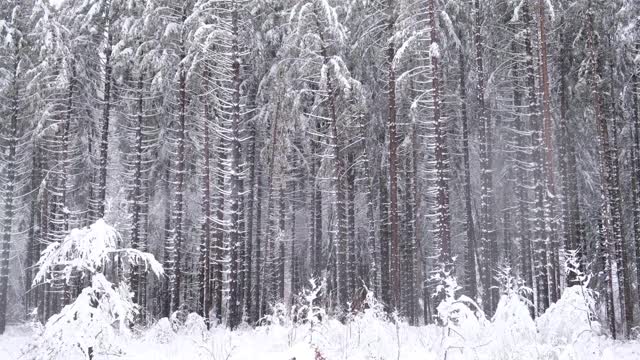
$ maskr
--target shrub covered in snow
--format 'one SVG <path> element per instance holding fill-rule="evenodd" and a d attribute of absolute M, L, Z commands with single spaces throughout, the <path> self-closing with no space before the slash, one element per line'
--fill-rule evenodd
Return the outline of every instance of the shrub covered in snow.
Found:
<path fill-rule="evenodd" d="M 151 254 L 132 249 L 117 249 L 119 233 L 101 219 L 89 227 L 73 230 L 63 241 L 50 244 L 43 253 L 37 264 L 39 269 L 34 279 L 34 284 L 53 281 L 62 281 L 69 283 L 73 276 L 90 279 L 91 283 L 89 287 L 83 289 L 76 299 L 47 321 L 42 332 L 37 335 L 28 352 L 27 358 L 37 360 L 70 359 L 75 353 L 90 360 L 95 352 L 119 353 L 117 338 L 129 335 L 129 328 L 138 310 L 132 299 L 132 294 L 126 282 L 121 282 L 115 285 L 103 274 L 104 269 L 119 264 L 124 267 L 120 271 L 135 264 L 147 265 L 159 276 L 162 272 L 162 267 Z M 115 257 L 121 261 L 114 262 Z"/>
<path fill-rule="evenodd" d="M 171 342 L 175 338 L 176 334 L 170 321 L 168 318 L 162 318 L 150 328 L 145 335 L 145 340 L 149 342 L 153 342 L 161 344 L 167 344 Z"/>
<path fill-rule="evenodd" d="M 536 320 L 536 324 L 542 341 L 553 345 L 574 342 L 579 337 L 585 333 L 600 334 L 600 324 L 596 321 L 594 311 L 596 303 L 595 298 L 595 293 L 590 289 L 584 286 L 576 285 L 565 289 L 557 303 L 551 305 L 547 311 Z"/>
<path fill-rule="evenodd" d="M 503 354 L 509 354 L 509 359 L 529 359 L 535 351 L 536 338 L 537 334 L 535 323 L 531 317 L 528 306 L 516 293 L 511 292 L 503 295 L 499 302 L 490 327 L 491 341 L 489 346 L 494 359 L 504 358 Z"/>

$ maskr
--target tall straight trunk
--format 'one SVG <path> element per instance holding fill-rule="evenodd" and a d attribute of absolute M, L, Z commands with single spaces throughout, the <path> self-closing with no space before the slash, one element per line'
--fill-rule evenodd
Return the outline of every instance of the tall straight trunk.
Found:
<path fill-rule="evenodd" d="M 569 91 L 568 78 L 572 61 L 569 37 L 563 33 L 561 42 L 560 63 L 560 129 L 559 164 L 563 197 L 562 198 L 562 219 L 564 226 L 564 246 L 565 250 L 577 251 L 578 271 L 585 272 L 585 254 L 586 248 L 581 231 L 581 226 L 577 174 L 577 167 L 574 141 L 571 135 L 569 120 Z M 567 286 L 578 284 L 577 273 L 570 270 L 566 275 Z"/>
<path fill-rule="evenodd" d="M 251 323 L 256 324 L 263 315 L 263 311 L 262 300 L 264 296 L 263 286 L 264 282 L 264 275 L 263 270 L 265 265 L 262 240 L 263 236 L 262 225 L 262 205 L 263 201 L 262 170 L 262 163 L 259 156 L 260 146 L 262 144 L 260 134 L 256 124 L 254 127 L 254 157 L 253 168 L 255 168 L 254 178 L 255 204 L 255 267 L 255 284 L 253 294 L 251 309 Z"/>
<path fill-rule="evenodd" d="M 269 166 L 267 182 L 267 189 L 268 193 L 267 198 L 267 235 L 265 247 L 265 262 L 261 271 L 263 275 L 264 281 L 262 285 L 262 298 L 260 299 L 263 312 L 265 312 L 269 302 L 273 302 L 277 296 L 278 291 L 277 284 L 277 270 L 276 266 L 277 256 L 275 250 L 275 243 L 279 236 L 279 229 L 276 222 L 275 203 L 276 198 L 275 194 L 276 190 L 275 177 L 276 168 L 275 159 L 278 138 L 277 135 L 279 130 L 280 110 L 281 105 L 278 101 L 274 116 L 271 122 L 271 135 L 270 152 L 268 162 Z"/>
<path fill-rule="evenodd" d="M 289 303 L 293 304 L 300 287 L 300 270 L 303 263 L 299 257 L 301 250 L 296 246 L 298 240 L 297 221 L 297 212 L 300 201 L 299 196 L 299 184 L 304 182 L 299 175 L 299 164 L 295 153 L 290 160 L 292 170 L 290 174 L 291 179 L 288 183 L 288 187 L 290 191 L 289 213 L 290 227 L 289 235 L 290 241 L 290 262 L 289 266 L 290 286 L 290 299 Z M 294 147 L 299 148 L 298 142 L 294 140 Z"/>
<path fill-rule="evenodd" d="M 608 129 L 603 112 L 603 104 L 600 94 L 600 59 L 597 54 L 594 30 L 594 16 L 591 8 L 588 17 L 587 49 L 589 53 L 591 65 L 591 76 L 590 83 L 595 122 L 598 138 L 599 147 L 600 179 L 601 206 L 600 235 L 601 239 L 598 257 L 600 264 L 599 270 L 603 271 L 603 278 L 605 286 L 606 307 L 609 329 L 615 340 L 617 336 L 616 325 L 616 315 L 613 284 L 613 266 L 615 250 L 615 245 L 612 239 L 612 222 L 610 197 L 608 184 L 611 172 L 609 159 L 610 153 Z"/>
<path fill-rule="evenodd" d="M 477 273 L 476 274 L 477 260 L 477 250 L 473 211 L 471 185 L 470 162 L 469 136 L 470 134 L 468 122 L 466 83 L 466 69 L 465 58 L 461 48 L 459 50 L 460 84 L 461 118 L 464 178 L 465 216 L 465 220 L 466 242 L 464 251 L 465 265 L 465 276 L 464 283 L 471 299 L 476 299 L 478 294 Z M 459 37 L 463 36 L 460 32 Z"/>
<path fill-rule="evenodd" d="M 343 166 L 339 149 L 334 156 L 338 156 L 337 161 L 334 178 L 335 183 L 334 185 L 337 193 L 336 200 L 337 234 L 334 238 L 337 241 L 335 245 L 337 266 L 336 271 L 337 278 L 336 283 L 336 288 L 339 302 L 337 305 L 346 309 L 347 304 L 350 300 L 348 292 L 349 284 L 348 243 L 347 230 L 348 232 L 347 223 L 346 196 L 345 181 L 343 175 Z M 334 133 L 336 139 L 335 148 L 339 147 L 337 139 L 337 129 Z"/>
<path fill-rule="evenodd" d="M 239 213 L 238 226 L 239 237 L 237 255 L 237 267 L 238 275 L 236 287 L 236 305 L 238 309 L 237 320 L 239 325 L 246 317 L 245 307 L 244 307 L 246 291 L 246 278 L 249 272 L 247 268 L 247 264 L 246 260 L 248 256 L 247 251 L 249 247 L 246 231 L 246 223 L 247 219 L 246 208 L 246 202 L 244 196 L 246 194 L 245 187 L 245 180 L 243 175 L 238 185 L 239 200 L 238 213 Z"/>
<path fill-rule="evenodd" d="M 353 151 L 350 151 L 347 157 L 346 183 L 347 201 L 346 199 L 347 233 L 347 248 L 348 252 L 347 263 L 347 273 L 348 284 L 346 288 L 348 297 L 350 302 L 354 303 L 354 298 L 356 291 L 360 289 L 360 285 L 358 280 L 357 267 L 358 261 L 356 241 L 356 213 L 355 209 L 356 205 L 356 170 L 355 157 Z"/>
<path fill-rule="evenodd" d="M 171 312 L 178 310 L 181 301 L 180 296 L 182 277 L 182 249 L 184 242 L 184 221 L 185 213 L 184 209 L 185 205 L 184 199 L 186 166 L 185 152 L 186 134 L 187 98 L 186 69 L 181 65 L 179 80 L 179 107 L 177 137 L 177 151 L 173 166 L 175 170 L 175 192 L 172 218 L 175 253 L 175 265 L 174 275 L 175 279 L 170 290 L 171 298 L 171 302 L 170 306 Z"/>
<path fill-rule="evenodd" d="M 633 222 L 635 250 L 636 279 L 640 283 L 640 182 L 640 96 L 640 77 L 639 79 L 640 68 L 637 68 L 633 78 L 634 95 L 633 98 L 633 128 L 632 163 L 633 174 L 632 178 L 633 186 Z M 640 53 L 640 44 L 636 46 L 637 53 Z M 638 291 L 638 296 L 640 301 L 640 291 Z"/>
<path fill-rule="evenodd" d="M 146 246 L 146 238 L 147 216 L 145 209 L 145 205 L 147 201 L 143 183 L 144 149 L 144 129 L 145 125 L 144 114 L 144 92 L 143 71 L 138 75 L 137 85 L 135 136 L 135 158 L 133 180 L 133 187 L 131 197 L 132 204 L 131 208 L 132 212 L 131 247 L 143 251 Z M 132 290 L 134 294 L 134 300 L 142 309 L 140 319 L 143 320 L 145 315 L 144 306 L 146 302 L 146 283 L 145 279 L 146 273 L 139 264 L 132 267 L 131 281 L 130 281 Z"/>
<path fill-rule="evenodd" d="M 609 163 L 608 190 L 610 206 L 612 231 L 614 242 L 616 265 L 616 274 L 618 286 L 618 297 L 620 304 L 623 336 L 627 339 L 630 335 L 633 322 L 633 305 L 631 301 L 631 286 L 628 249 L 627 249 L 625 235 L 623 231 L 623 209 L 620 176 L 618 129 L 618 119 L 622 117 L 621 112 L 617 104 L 616 99 L 610 98 L 609 108 L 610 112 L 606 117 L 612 119 L 611 134 L 612 140 L 610 144 L 610 150 L 608 158 Z M 615 86 L 616 82 L 614 76 L 614 68 L 615 62 L 610 65 L 610 75 L 609 94 L 614 94 L 616 90 Z"/>
<path fill-rule="evenodd" d="M 213 215 L 213 210 L 211 204 L 211 150 L 212 146 L 210 130 L 211 124 L 213 120 L 211 116 L 210 104 L 208 99 L 204 99 L 204 104 L 202 124 L 203 145 L 202 154 L 202 185 L 201 183 L 202 197 L 201 204 L 203 217 L 201 231 L 200 252 L 199 289 L 200 305 L 199 314 L 207 320 L 211 309 L 212 292 L 210 275 L 212 274 L 211 267 L 212 254 L 211 251 L 212 247 Z M 205 81 L 209 81 L 209 73 L 202 74 Z M 205 92 L 209 93 L 210 89 L 206 88 Z"/>
<path fill-rule="evenodd" d="M 548 223 L 550 231 L 549 236 L 551 239 L 549 253 L 550 263 L 549 261 L 550 280 L 549 289 L 551 302 L 556 302 L 559 296 L 560 289 L 559 286 L 560 280 L 559 267 L 559 249 L 558 238 L 556 234 L 555 207 L 554 209 L 555 195 L 554 159 L 552 119 L 551 116 L 551 104 L 550 83 L 548 71 L 547 46 L 547 42 L 545 22 L 545 0 L 538 0 L 539 20 L 539 31 L 538 35 L 540 54 L 540 64 L 542 95 L 543 135 L 545 151 L 544 163 L 546 187 L 546 201 L 545 205 L 546 219 Z"/>
<path fill-rule="evenodd" d="M 61 142 L 61 167 L 59 177 L 59 184 L 58 188 L 59 194 L 54 227 L 56 228 L 57 241 L 61 241 L 69 233 L 69 198 L 68 189 L 70 188 L 69 184 L 71 155 L 70 151 L 71 143 L 71 125 L 73 118 L 75 105 L 74 100 L 76 92 L 76 74 L 74 69 L 69 83 L 65 119 L 62 127 Z M 63 279 L 57 279 L 58 301 L 55 307 L 57 313 L 63 306 L 71 304 L 70 287 Z M 74 278 L 68 283 L 73 284 Z M 78 274 L 73 274 L 73 278 Z"/>
<path fill-rule="evenodd" d="M 312 146 L 314 153 L 314 158 L 312 161 L 312 172 L 313 176 L 311 177 L 312 199 L 313 228 L 312 229 L 313 237 L 314 259 L 313 257 L 314 269 L 314 276 L 319 277 L 323 276 L 323 271 L 327 265 L 327 260 L 323 254 L 323 212 L 322 214 L 323 204 L 322 193 L 318 181 L 321 164 L 320 158 L 322 151 L 318 145 L 314 143 Z M 320 130 L 319 124 L 317 124 L 316 129 L 319 134 Z"/>
<path fill-rule="evenodd" d="M 25 271 L 25 312 L 28 317 L 34 308 L 40 310 L 42 286 L 32 287 L 33 279 L 37 271 L 35 265 L 40 257 L 40 241 L 42 237 L 41 224 L 41 213 L 42 201 L 39 189 L 42 180 L 43 162 L 40 145 L 37 141 L 33 141 L 33 145 L 31 176 L 30 192 L 32 193 L 30 207 L 30 223 L 26 248 Z"/>
<path fill-rule="evenodd" d="M 245 290 L 244 298 L 246 303 L 244 305 L 247 318 L 250 323 L 255 323 L 255 306 L 254 297 L 257 290 L 254 287 L 254 280 L 259 271 L 254 271 L 254 251 L 257 249 L 254 246 L 254 241 L 257 237 L 254 238 L 254 229 L 259 228 L 255 224 L 257 208 L 256 204 L 260 204 L 256 200 L 256 191 L 258 174 L 256 161 L 258 157 L 257 150 L 257 137 L 258 135 L 255 120 L 250 126 L 248 153 L 246 162 L 249 167 L 249 172 L 248 176 L 249 182 L 246 200 L 246 205 L 245 209 L 247 217 L 246 224 L 246 240 L 245 261 L 246 273 L 244 286 Z M 251 102 L 251 108 L 255 108 L 255 104 Z"/>
<path fill-rule="evenodd" d="M 480 138 L 481 193 L 481 236 L 480 243 L 482 256 L 481 269 L 484 296 L 483 301 L 486 313 L 491 314 L 497 305 L 499 295 L 492 267 L 496 265 L 498 260 L 495 221 L 493 213 L 494 206 L 492 156 L 492 138 L 491 121 L 485 99 L 485 78 L 483 54 L 484 50 L 484 38 L 482 32 L 482 25 L 483 19 L 479 0 L 474 0 L 474 28 L 475 62 L 477 74 L 477 100 L 479 108 Z"/>
<path fill-rule="evenodd" d="M 347 253 L 348 251 L 346 201 L 345 182 L 343 177 L 344 167 L 338 132 L 338 123 L 335 94 L 332 81 L 332 76 L 327 75 L 327 90 L 329 98 L 330 130 L 330 144 L 332 152 L 333 167 L 332 172 L 332 190 L 336 195 L 335 212 L 337 220 L 335 225 L 336 233 L 334 238 L 336 242 L 335 246 L 337 267 L 334 269 L 337 280 L 335 286 L 339 302 L 338 306 L 346 307 L 349 300 L 347 291 L 348 281 L 348 274 Z M 325 56 L 325 64 L 328 64 L 328 58 Z"/>
<path fill-rule="evenodd" d="M 171 179 L 171 171 L 170 167 L 167 163 L 165 166 L 165 176 L 164 191 L 165 201 L 164 205 L 165 209 L 164 218 L 164 233 L 163 256 L 163 266 L 165 275 L 163 283 L 161 306 L 162 311 L 161 312 L 163 317 L 170 317 L 172 311 L 171 304 L 172 301 L 171 290 L 174 286 L 173 283 L 175 280 L 175 240 L 173 235 L 172 222 L 172 208 L 170 187 Z"/>
<path fill-rule="evenodd" d="M 9 101 L 11 110 L 9 129 L 7 136 L 8 144 L 8 151 L 6 165 L 6 178 L 7 182 L 4 188 L 4 218 L 2 226 L 3 231 L 1 252 L 0 257 L 0 335 L 4 333 L 6 324 L 8 289 L 10 252 L 16 206 L 15 207 L 16 189 L 15 184 L 17 179 L 18 161 L 17 157 L 18 137 L 18 126 L 19 104 L 20 93 L 18 83 L 18 49 L 17 47 L 14 54 L 12 84 L 13 93 Z"/>
<path fill-rule="evenodd" d="M 111 26 L 111 14 L 107 13 L 107 42 L 106 47 L 103 53 L 104 59 L 104 71 L 103 86 L 102 113 L 100 135 L 98 182 L 95 197 L 92 201 L 94 209 L 91 215 L 93 221 L 104 217 L 105 213 L 106 190 L 108 163 L 109 131 L 112 103 L 112 73 L 113 71 L 111 61 L 113 36 Z"/>
<path fill-rule="evenodd" d="M 232 55 L 233 93 L 231 115 L 231 157 L 230 180 L 231 189 L 230 200 L 230 228 L 229 238 L 231 249 L 231 268 L 229 286 L 229 303 L 228 326 L 232 329 L 236 328 L 241 322 L 240 310 L 238 300 L 239 258 L 239 249 L 244 243 L 240 225 L 243 214 L 240 214 L 241 193 L 243 185 L 241 159 L 241 137 L 240 120 L 241 83 L 238 24 L 239 18 L 237 4 L 233 2 L 232 15 Z"/>
<path fill-rule="evenodd" d="M 36 210 L 39 212 L 38 221 L 39 219 L 38 226 L 40 231 L 40 237 L 37 239 L 36 252 L 39 255 L 41 251 L 48 243 L 51 222 L 49 220 L 49 214 L 51 214 L 50 205 L 50 191 L 47 191 L 48 184 L 43 184 L 45 187 L 45 191 L 42 191 L 42 199 L 39 208 Z M 48 318 L 48 284 L 46 283 L 37 287 L 38 291 L 37 292 L 38 318 L 41 323 L 45 323 Z M 44 145 L 40 150 L 42 157 L 42 171 L 39 175 L 43 180 L 46 176 L 51 163 L 54 162 L 55 156 L 49 157 L 45 156 L 49 153 Z M 49 141 L 49 136 L 44 138 Z"/>
<path fill-rule="evenodd" d="M 388 73 L 387 85 L 388 97 L 388 146 L 389 156 L 388 160 L 389 172 L 389 215 L 390 237 L 390 273 L 391 309 L 400 308 L 400 269 L 399 246 L 400 237 L 398 207 L 398 146 L 396 96 L 396 78 L 394 62 L 396 51 L 393 39 L 395 24 L 395 6 L 393 0 L 388 0 L 387 5 L 387 19 L 388 42 L 386 52 L 386 65 Z"/>
<path fill-rule="evenodd" d="M 447 144 L 447 131 L 445 120 L 442 116 L 442 99 L 443 91 L 441 78 L 439 39 L 437 25 L 438 10 L 436 0 L 429 0 L 427 4 L 427 22 L 429 29 L 429 38 L 430 42 L 429 57 L 431 68 L 431 90 L 428 102 L 432 110 L 435 142 L 435 204 L 436 208 L 435 215 L 435 226 L 436 230 L 435 241 L 439 249 L 436 270 L 440 279 L 436 294 L 436 302 L 440 302 L 447 296 L 440 285 L 444 285 L 446 277 L 455 276 L 451 243 L 451 219 L 449 205 L 449 168 Z"/>
<path fill-rule="evenodd" d="M 517 235 L 515 241 L 520 247 L 520 252 L 521 276 L 524 280 L 524 285 L 531 289 L 534 289 L 534 282 L 532 268 L 533 263 L 532 256 L 531 231 L 528 225 L 528 211 L 529 201 L 527 180 L 529 176 L 529 170 L 528 168 L 529 158 L 527 150 L 530 136 L 526 135 L 528 131 L 524 121 L 524 117 L 521 112 L 523 108 L 529 110 L 529 106 L 525 106 L 523 101 L 524 95 L 521 89 L 521 83 L 520 78 L 523 73 L 518 61 L 515 61 L 513 70 L 515 75 L 514 94 L 513 93 L 515 115 L 514 126 L 516 139 L 514 140 L 515 148 L 515 183 L 516 210 L 516 219 Z M 534 304 L 533 293 L 526 293 L 526 297 L 532 305 Z M 515 41 L 512 46 L 513 53 L 517 53 L 517 49 Z M 530 305 L 529 309 L 532 315 L 534 315 L 534 307 Z"/>
<path fill-rule="evenodd" d="M 225 184 L 224 172 L 225 168 L 224 162 L 227 161 L 226 148 L 226 142 L 223 137 L 219 137 L 217 147 L 218 158 L 216 164 L 216 187 L 215 206 L 216 211 L 214 224 L 215 226 L 214 237 L 212 243 L 213 247 L 211 251 L 213 256 L 212 265 L 213 274 L 211 278 L 212 281 L 213 311 L 218 322 L 222 322 L 222 310 L 224 271 L 224 258 L 225 254 L 224 247 L 225 232 L 224 225 L 224 214 L 225 204 L 223 191 Z M 217 116 L 219 122 L 219 116 Z"/>
<path fill-rule="evenodd" d="M 278 238 L 278 243 L 276 244 L 278 248 L 276 256 L 275 265 L 276 275 L 274 284 L 277 290 L 275 300 L 280 303 L 284 301 L 285 293 L 286 270 L 285 266 L 286 258 L 286 251 L 285 247 L 286 237 L 286 216 L 285 186 L 284 182 L 280 182 L 279 186 L 278 205 L 278 232 L 280 235 Z"/>
<path fill-rule="evenodd" d="M 331 234 L 333 241 L 330 241 L 329 252 L 333 251 L 334 256 L 331 274 L 334 278 L 333 285 L 333 291 L 339 306 L 346 306 L 347 300 L 345 288 L 347 275 L 347 223 L 345 203 L 346 197 L 342 176 L 344 171 L 344 161 L 342 157 L 340 140 L 338 134 L 338 123 L 337 92 L 331 72 L 327 70 L 326 77 L 326 89 L 325 100 L 328 125 L 329 129 L 328 144 L 331 162 L 331 171 L 330 182 L 331 190 L 335 197 L 334 208 L 335 218 L 331 227 Z M 318 34 L 322 45 L 320 52 L 323 61 L 323 65 L 330 69 L 330 59 L 328 44 L 325 39 L 325 35 L 321 29 Z M 314 1 L 314 13 L 318 14 L 325 10 L 318 8 Z M 322 28 L 318 22 L 316 15 L 316 22 L 318 30 Z"/>
<path fill-rule="evenodd" d="M 390 310 L 391 299 L 390 272 L 390 246 L 389 213 L 388 209 L 389 199 L 387 181 L 387 177 L 384 171 L 384 166 L 380 166 L 381 173 L 378 177 L 379 181 L 378 185 L 379 209 L 379 231 L 380 265 L 379 271 L 380 273 L 380 297 L 387 310 Z M 384 140 L 380 142 L 384 144 Z M 384 159 L 380 159 L 381 163 Z"/>
<path fill-rule="evenodd" d="M 545 191 L 543 174 L 544 170 L 544 157 L 542 151 L 542 140 L 536 83 L 536 74 L 534 60 L 533 35 L 531 31 L 531 17 L 528 3 L 523 7 L 525 32 L 526 78 L 528 93 L 527 97 L 528 103 L 529 121 L 532 131 L 532 158 L 534 189 L 534 202 L 532 218 L 533 229 L 532 233 L 533 237 L 532 251 L 534 255 L 535 282 L 537 298 L 537 306 L 538 314 L 542 314 L 549 307 L 549 280 L 547 268 L 547 247 L 545 213 Z"/>
<path fill-rule="evenodd" d="M 365 180 L 367 209 L 366 215 L 367 217 L 367 240 L 366 244 L 367 248 L 367 256 L 368 262 L 367 266 L 368 272 L 367 276 L 368 280 L 367 285 L 374 294 L 378 297 L 380 297 L 379 278 L 379 253 L 377 245 L 375 220 L 374 187 L 371 165 L 371 157 L 370 153 L 367 149 L 367 145 L 366 136 L 364 136 L 365 148 L 363 156 L 363 171 Z"/>
<path fill-rule="evenodd" d="M 333 87 L 335 86 L 332 74 L 328 71 L 326 77 L 326 112 L 329 114 L 327 119 L 329 128 L 329 149 L 331 156 L 332 163 L 331 170 L 331 190 L 335 196 L 335 201 L 334 205 L 335 213 L 335 217 L 332 228 L 333 236 L 335 241 L 332 245 L 334 252 L 334 265 L 332 270 L 332 274 L 335 278 L 334 287 L 336 298 L 338 302 L 338 306 L 346 306 L 348 301 L 346 288 L 348 275 L 347 268 L 347 230 L 346 195 L 342 176 L 344 172 L 344 159 L 342 158 L 341 145 L 339 138 L 338 129 L 337 90 Z M 325 41 L 324 34 L 320 31 L 319 36 L 323 45 L 320 54 L 323 59 L 323 64 L 329 68 L 331 58 L 328 52 L 328 46 Z M 317 15 L 322 10 L 314 8 L 314 11 Z"/>
<path fill-rule="evenodd" d="M 402 286 L 402 312 L 411 325 L 416 325 L 415 303 L 416 295 L 415 289 L 416 285 L 415 276 L 417 273 L 417 268 L 415 252 L 416 235 L 415 234 L 415 196 L 416 192 L 414 180 L 415 180 L 413 163 L 416 159 L 412 156 L 406 156 L 405 161 L 404 211 L 405 215 L 405 235 L 401 242 L 402 256 L 401 270 Z"/>

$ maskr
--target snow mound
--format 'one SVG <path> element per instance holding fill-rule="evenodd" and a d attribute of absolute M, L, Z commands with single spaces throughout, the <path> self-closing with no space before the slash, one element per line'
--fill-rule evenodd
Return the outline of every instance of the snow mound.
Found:
<path fill-rule="evenodd" d="M 198 314 L 194 313 L 188 314 L 184 324 L 180 329 L 179 333 L 182 335 L 191 336 L 200 338 L 205 336 L 208 331 L 207 326 L 203 317 Z"/>
<path fill-rule="evenodd" d="M 174 331 L 171 323 L 168 318 L 162 318 L 155 324 L 150 328 L 145 337 L 146 342 L 152 342 L 162 344 L 167 344 L 171 342 L 175 339 L 176 335 Z"/>
<path fill-rule="evenodd" d="M 553 345 L 573 343 L 582 335 L 586 333 L 596 334 L 600 334 L 600 324 L 595 320 L 594 311 L 596 303 L 593 291 L 583 286 L 576 285 L 565 289 L 561 297 L 557 303 L 551 305 L 547 311 L 536 320 L 536 324 L 541 342 Z"/>
<path fill-rule="evenodd" d="M 489 333 L 491 334 L 491 352 L 496 360 L 501 358 L 501 354 L 510 354 L 508 359 L 529 359 L 536 348 L 536 338 L 537 332 L 535 323 L 530 316 L 528 306 L 522 301 L 518 295 L 512 293 L 508 295 L 503 295 L 500 300 L 493 318 Z"/>

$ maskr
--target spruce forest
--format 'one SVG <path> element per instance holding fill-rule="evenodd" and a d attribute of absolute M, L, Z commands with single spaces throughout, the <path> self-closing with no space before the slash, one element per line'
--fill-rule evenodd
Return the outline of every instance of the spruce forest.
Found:
<path fill-rule="evenodd" d="M 174 325 L 197 313 L 207 328 L 246 329 L 272 324 L 279 315 L 318 324 L 330 317 L 344 324 L 374 306 L 390 322 L 417 328 L 455 326 L 449 307 L 459 303 L 485 319 L 499 318 L 501 297 L 514 295 L 534 322 L 575 288 L 588 293 L 589 320 L 601 324 L 598 334 L 613 339 L 636 339 L 640 323 L 640 0 L 0 0 L 0 333 L 20 323 L 41 323 L 46 334 L 51 322 L 89 296 L 87 311 L 102 309 L 103 300 L 120 294 L 135 311 L 115 316 L 130 329 L 147 328 L 167 317 Z M 92 360 L 100 347 L 92 342 L 84 356 Z M 315 345 L 315 359 L 331 359 Z"/>

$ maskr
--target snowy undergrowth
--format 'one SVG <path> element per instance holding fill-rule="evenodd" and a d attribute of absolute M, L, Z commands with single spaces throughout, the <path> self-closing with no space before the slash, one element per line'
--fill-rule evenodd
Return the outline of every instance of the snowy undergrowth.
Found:
<path fill-rule="evenodd" d="M 425 360 L 445 359 L 449 360 L 462 359 L 494 360 L 539 359 L 574 360 L 583 359 L 640 359 L 640 341 L 615 341 L 601 334 L 599 326 L 592 316 L 593 297 L 587 288 L 575 286 L 565 290 L 563 297 L 535 322 L 530 317 L 528 308 L 516 292 L 509 292 L 501 298 L 495 315 L 491 321 L 484 319 L 479 310 L 471 311 L 470 299 L 460 298 L 449 300 L 446 324 L 412 327 L 401 321 L 394 322 L 387 319 L 380 304 L 369 294 L 367 298 L 367 309 L 361 313 L 352 315 L 346 324 L 329 318 L 313 305 L 317 291 L 309 290 L 294 311 L 296 316 L 280 315 L 269 320 L 271 324 L 253 328 L 245 325 L 234 331 L 219 326 L 208 329 L 200 316 L 192 313 L 181 319 L 163 319 L 139 334 L 113 333 L 114 341 L 122 351 L 119 355 L 96 353 L 96 359 L 153 360 L 185 359 L 232 360 L 309 360 L 420 359 Z M 0 359 L 19 359 L 20 350 L 25 351 L 28 338 L 23 327 L 10 329 L 9 336 L 0 337 Z M 71 360 L 81 358 L 66 357 Z"/>

